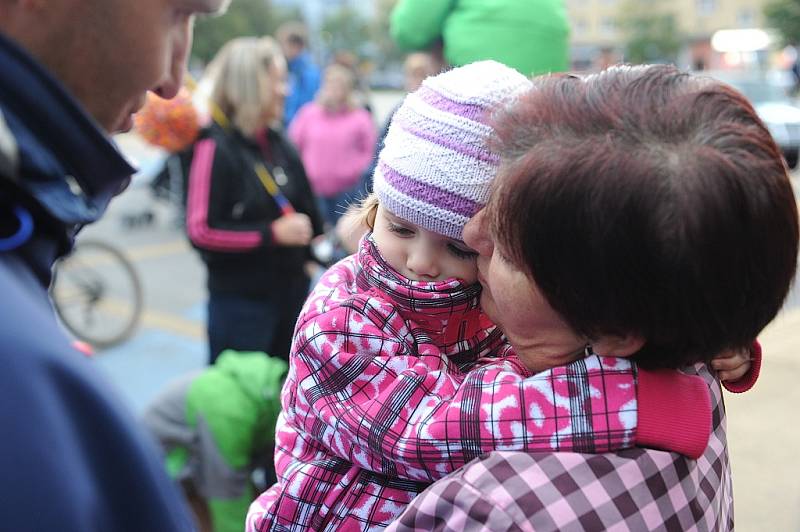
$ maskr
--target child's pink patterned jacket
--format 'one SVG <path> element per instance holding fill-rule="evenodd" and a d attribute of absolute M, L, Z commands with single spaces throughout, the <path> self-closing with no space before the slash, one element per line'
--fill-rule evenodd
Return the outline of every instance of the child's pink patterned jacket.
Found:
<path fill-rule="evenodd" d="M 357 254 L 345 259 L 327 271 L 307 300 L 296 327 L 289 372 L 282 394 L 283 411 L 278 421 L 275 459 L 278 482 L 251 504 L 246 530 L 364 530 L 385 528 L 420 491 L 481 454 L 496 450 L 603 452 L 634 446 L 637 422 L 636 372 L 627 360 L 593 355 L 572 364 L 532 376 L 521 365 L 498 330 L 478 309 L 480 285 L 464 286 L 458 279 L 434 283 L 412 282 L 393 271 L 378 254 L 370 238 L 364 238 Z M 706 386 L 698 379 L 707 407 L 710 412 Z M 703 450 L 711 430 L 706 430 L 698 445 Z"/>

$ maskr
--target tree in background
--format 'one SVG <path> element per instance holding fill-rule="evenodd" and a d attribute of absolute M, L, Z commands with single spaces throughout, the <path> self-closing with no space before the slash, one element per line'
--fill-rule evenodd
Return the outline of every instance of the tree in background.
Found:
<path fill-rule="evenodd" d="M 353 8 L 357 1 L 341 1 L 337 9 L 331 10 L 325 18 L 322 27 L 323 44 L 331 54 L 344 50 L 355 53 L 359 59 L 359 70 L 361 75 L 380 87 L 402 88 L 403 83 L 402 64 L 405 54 L 398 48 L 389 31 L 391 13 L 398 0 L 372 0 L 372 9 L 367 10 L 370 14 L 367 19 L 361 11 Z"/>
<path fill-rule="evenodd" d="M 767 22 L 768 27 L 775 28 L 780 34 L 785 45 L 795 45 L 800 44 L 800 0 L 773 0 L 766 4 L 763 11 Z"/>
<path fill-rule="evenodd" d="M 675 62 L 680 51 L 683 41 L 676 20 L 671 0 L 651 0 L 647 1 L 637 0 L 628 0 L 620 6 L 618 22 L 621 35 L 623 36 L 626 62 L 633 63 Z"/>
<path fill-rule="evenodd" d="M 327 64 L 337 52 L 348 51 L 356 54 L 362 75 L 367 75 L 374 70 L 388 70 L 396 74 L 395 84 L 402 86 L 401 62 L 404 55 L 396 46 L 389 33 L 389 16 L 397 0 L 373 0 L 374 10 L 365 10 L 363 0 L 339 0 L 322 3 L 324 15 L 316 32 L 311 34 L 312 50 L 319 64 Z M 194 63 L 205 64 L 213 57 L 222 45 L 232 38 L 242 36 L 274 35 L 275 30 L 284 22 L 290 20 L 304 20 L 301 2 L 271 2 L 267 0 L 234 0 L 224 16 L 197 19 L 192 57 Z M 365 15 L 366 11 L 372 13 L 368 19 Z"/>
<path fill-rule="evenodd" d="M 194 44 L 192 50 L 192 58 L 204 64 L 208 62 L 226 42 L 235 37 L 272 35 L 279 25 L 288 20 L 302 18 L 298 8 L 283 8 L 274 6 L 267 0 L 236 0 L 231 3 L 227 13 L 223 16 L 198 19 L 194 34 Z"/>
<path fill-rule="evenodd" d="M 387 65 L 392 65 L 397 66 L 401 64 L 405 54 L 400 50 L 391 36 L 390 31 L 390 17 L 397 0 L 374 0 L 375 10 L 375 16 L 370 26 L 370 37 L 375 46 L 376 58 L 379 67 L 383 67 Z"/>
<path fill-rule="evenodd" d="M 364 47 L 369 45 L 370 39 L 368 24 L 361 13 L 349 5 L 344 4 L 326 14 L 321 27 L 321 40 L 324 47 L 330 52 L 349 51 L 359 56 L 364 56 Z"/>

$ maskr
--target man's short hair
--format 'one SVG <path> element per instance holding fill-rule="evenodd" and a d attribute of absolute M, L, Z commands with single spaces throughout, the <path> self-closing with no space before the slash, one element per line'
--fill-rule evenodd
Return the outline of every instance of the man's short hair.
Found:
<path fill-rule="evenodd" d="M 307 45 L 308 39 L 308 32 L 305 24 L 299 21 L 288 21 L 280 26 L 276 32 L 276 36 L 279 42 L 283 44 L 288 43 L 303 48 Z"/>

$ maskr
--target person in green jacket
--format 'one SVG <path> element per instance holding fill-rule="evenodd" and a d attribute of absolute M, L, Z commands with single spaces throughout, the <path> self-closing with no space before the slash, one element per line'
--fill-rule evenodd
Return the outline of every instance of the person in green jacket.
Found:
<path fill-rule="evenodd" d="M 459 66 L 479 60 L 492 59 L 505 64 L 528 76 L 567 70 L 569 65 L 568 56 L 569 25 L 563 0 L 496 0 L 489 2 L 485 0 L 399 0 L 391 15 L 391 36 L 402 50 L 432 50 L 441 45 L 444 59 L 450 66 Z"/>
<path fill-rule="evenodd" d="M 223 351 L 212 366 L 178 378 L 167 385 L 146 409 L 143 419 L 145 425 L 163 447 L 167 470 L 172 478 L 180 483 L 194 512 L 200 531 L 242 532 L 249 504 L 256 497 L 251 477 L 254 468 L 264 465 L 267 475 L 274 475 L 271 454 L 275 439 L 275 426 L 281 406 L 280 392 L 289 367 L 284 360 L 258 352 L 242 352 L 227 350 Z"/>

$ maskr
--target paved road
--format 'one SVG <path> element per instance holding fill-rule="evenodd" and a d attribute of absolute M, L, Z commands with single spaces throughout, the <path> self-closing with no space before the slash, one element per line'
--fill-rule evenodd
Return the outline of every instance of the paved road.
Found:
<path fill-rule="evenodd" d="M 141 325 L 135 335 L 120 346 L 99 352 L 96 360 L 119 385 L 123 393 L 138 413 L 168 380 L 203 365 L 206 359 L 204 337 L 204 268 L 188 244 L 181 229 L 173 223 L 174 215 L 168 206 L 155 206 L 156 218 L 154 224 L 131 229 L 125 228 L 124 219 L 143 212 L 152 202 L 146 189 L 134 186 L 112 204 L 107 216 L 101 223 L 86 229 L 80 238 L 97 238 L 119 245 L 134 263 L 142 281 L 145 303 L 145 310 Z"/>
<path fill-rule="evenodd" d="M 98 353 L 96 361 L 115 383 L 136 412 L 141 412 L 144 406 L 169 379 L 204 365 L 206 355 L 204 339 L 204 272 L 201 264 L 186 242 L 180 229 L 173 224 L 174 216 L 170 207 L 153 203 L 143 184 L 144 179 L 138 178 L 129 190 L 114 202 L 106 218 L 100 223 L 86 230 L 85 235 L 107 239 L 125 248 L 134 261 L 143 281 L 147 305 L 141 329 L 124 345 Z M 800 530 L 800 471 L 794 451 L 800 448 L 800 419 L 796 413 L 800 398 L 800 388 L 796 383 L 800 369 L 800 289 L 795 285 L 784 312 L 767 328 L 761 338 L 765 351 L 765 362 L 759 382 L 754 390 L 740 396 L 727 395 L 738 532 Z M 129 136 L 119 139 L 128 151 L 141 159 L 145 173 L 153 170 L 153 152 Z M 156 221 L 152 226 L 125 229 L 122 220 L 148 208 L 156 210 Z M 378 113 L 382 117 L 398 99 L 398 94 L 380 95 L 374 104 Z"/>

